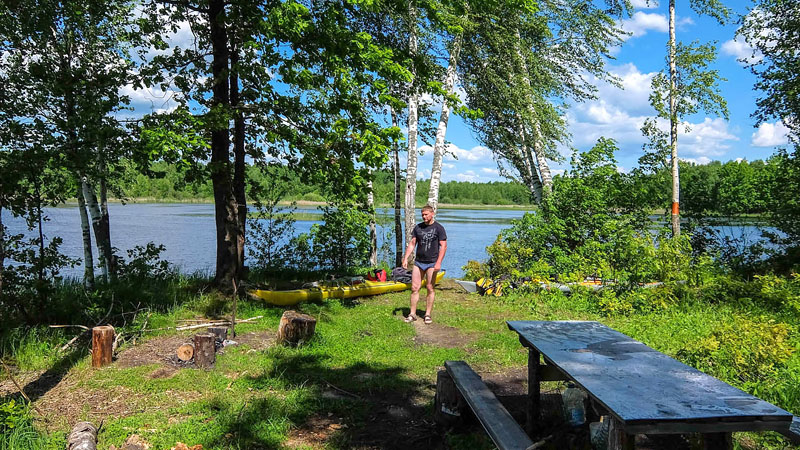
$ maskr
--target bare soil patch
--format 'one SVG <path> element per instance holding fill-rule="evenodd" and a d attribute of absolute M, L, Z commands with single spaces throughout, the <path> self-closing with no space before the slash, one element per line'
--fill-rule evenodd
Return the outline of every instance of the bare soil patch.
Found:
<path fill-rule="evenodd" d="M 446 348 L 458 348 L 465 347 L 475 339 L 456 328 L 439 324 L 435 322 L 431 324 L 425 324 L 421 317 L 417 320 L 412 322 L 417 335 L 413 338 L 417 345 L 428 345 Z"/>

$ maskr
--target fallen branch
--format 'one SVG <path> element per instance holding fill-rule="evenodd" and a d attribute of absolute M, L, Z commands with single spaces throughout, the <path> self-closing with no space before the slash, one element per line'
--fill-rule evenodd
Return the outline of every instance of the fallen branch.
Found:
<path fill-rule="evenodd" d="M 218 321 L 209 322 L 201 324 L 192 325 L 177 327 L 174 329 L 177 331 L 189 330 L 194 329 L 203 328 L 220 325 L 230 325 L 232 321 L 226 320 Z M 256 316 L 248 319 L 236 320 L 235 323 L 245 323 L 262 318 L 264 316 Z"/>
<path fill-rule="evenodd" d="M 36 410 L 39 415 L 44 417 L 44 414 L 35 406 L 31 400 L 25 393 L 23 389 L 12 375 L 11 370 L 2 359 L 0 362 L 5 370 L 9 378 L 19 391 L 23 398 Z"/>
<path fill-rule="evenodd" d="M 80 325 L 49 325 L 50 328 L 71 328 L 69 327 L 81 328 L 88 331 L 90 328 L 86 326 Z"/>
<path fill-rule="evenodd" d="M 343 389 L 336 386 L 324 379 L 322 379 L 327 385 L 336 390 L 357 399 L 361 399 L 361 397 L 356 394 L 347 391 Z"/>

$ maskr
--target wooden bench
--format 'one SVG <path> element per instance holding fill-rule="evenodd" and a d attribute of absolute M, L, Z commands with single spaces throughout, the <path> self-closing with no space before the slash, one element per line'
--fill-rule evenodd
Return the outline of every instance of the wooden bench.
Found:
<path fill-rule="evenodd" d="M 435 403 L 437 419 L 446 416 L 457 417 L 462 415 L 464 401 L 468 405 L 489 436 L 500 450 L 525 450 L 534 444 L 533 442 L 476 373 L 463 361 L 445 361 L 446 374 L 441 371 L 437 384 L 436 399 Z M 457 396 L 453 395 L 457 388 Z"/>

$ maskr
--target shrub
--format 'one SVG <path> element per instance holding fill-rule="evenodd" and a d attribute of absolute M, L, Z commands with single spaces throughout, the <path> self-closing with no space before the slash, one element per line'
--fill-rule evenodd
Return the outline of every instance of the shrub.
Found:
<path fill-rule="evenodd" d="M 733 316 L 727 322 L 715 324 L 709 334 L 698 340 L 689 343 L 678 354 L 679 359 L 701 370 L 727 380 L 737 380 L 741 382 L 749 382 L 762 380 L 774 373 L 776 369 L 786 362 L 793 352 L 793 347 L 789 341 L 790 325 L 769 320 L 754 321 L 742 316 Z"/>

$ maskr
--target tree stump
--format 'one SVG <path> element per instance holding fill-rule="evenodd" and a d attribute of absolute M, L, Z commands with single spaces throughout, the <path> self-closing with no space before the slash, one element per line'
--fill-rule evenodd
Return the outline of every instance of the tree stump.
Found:
<path fill-rule="evenodd" d="M 194 336 L 194 355 L 195 365 L 202 368 L 211 368 L 215 363 L 216 352 L 215 345 L 215 334 L 198 334 Z"/>
<path fill-rule="evenodd" d="M 463 398 L 451 377 L 446 370 L 440 370 L 437 374 L 437 379 L 434 403 L 434 419 L 437 424 L 448 428 L 462 425 L 464 421 L 464 415 L 466 411 L 466 404 Z"/>
<path fill-rule="evenodd" d="M 311 316 L 290 310 L 283 313 L 279 324 L 277 340 L 286 345 L 296 346 L 308 341 L 313 335 L 315 331 L 316 319 Z"/>
<path fill-rule="evenodd" d="M 219 342 L 221 343 L 223 341 L 227 339 L 228 329 L 227 327 L 209 327 L 208 332 L 215 335 L 215 339 Z"/>
<path fill-rule="evenodd" d="M 184 361 L 188 361 L 192 359 L 194 354 L 194 346 L 190 344 L 182 344 L 177 350 L 177 356 L 179 360 Z"/>
<path fill-rule="evenodd" d="M 91 422 L 78 422 L 72 429 L 68 437 L 67 450 L 96 450 L 97 433 L 97 429 Z"/>
<path fill-rule="evenodd" d="M 97 368 L 108 365 L 112 362 L 113 350 L 112 350 L 114 339 L 114 328 L 111 326 L 100 326 L 92 328 L 92 367 Z"/>

